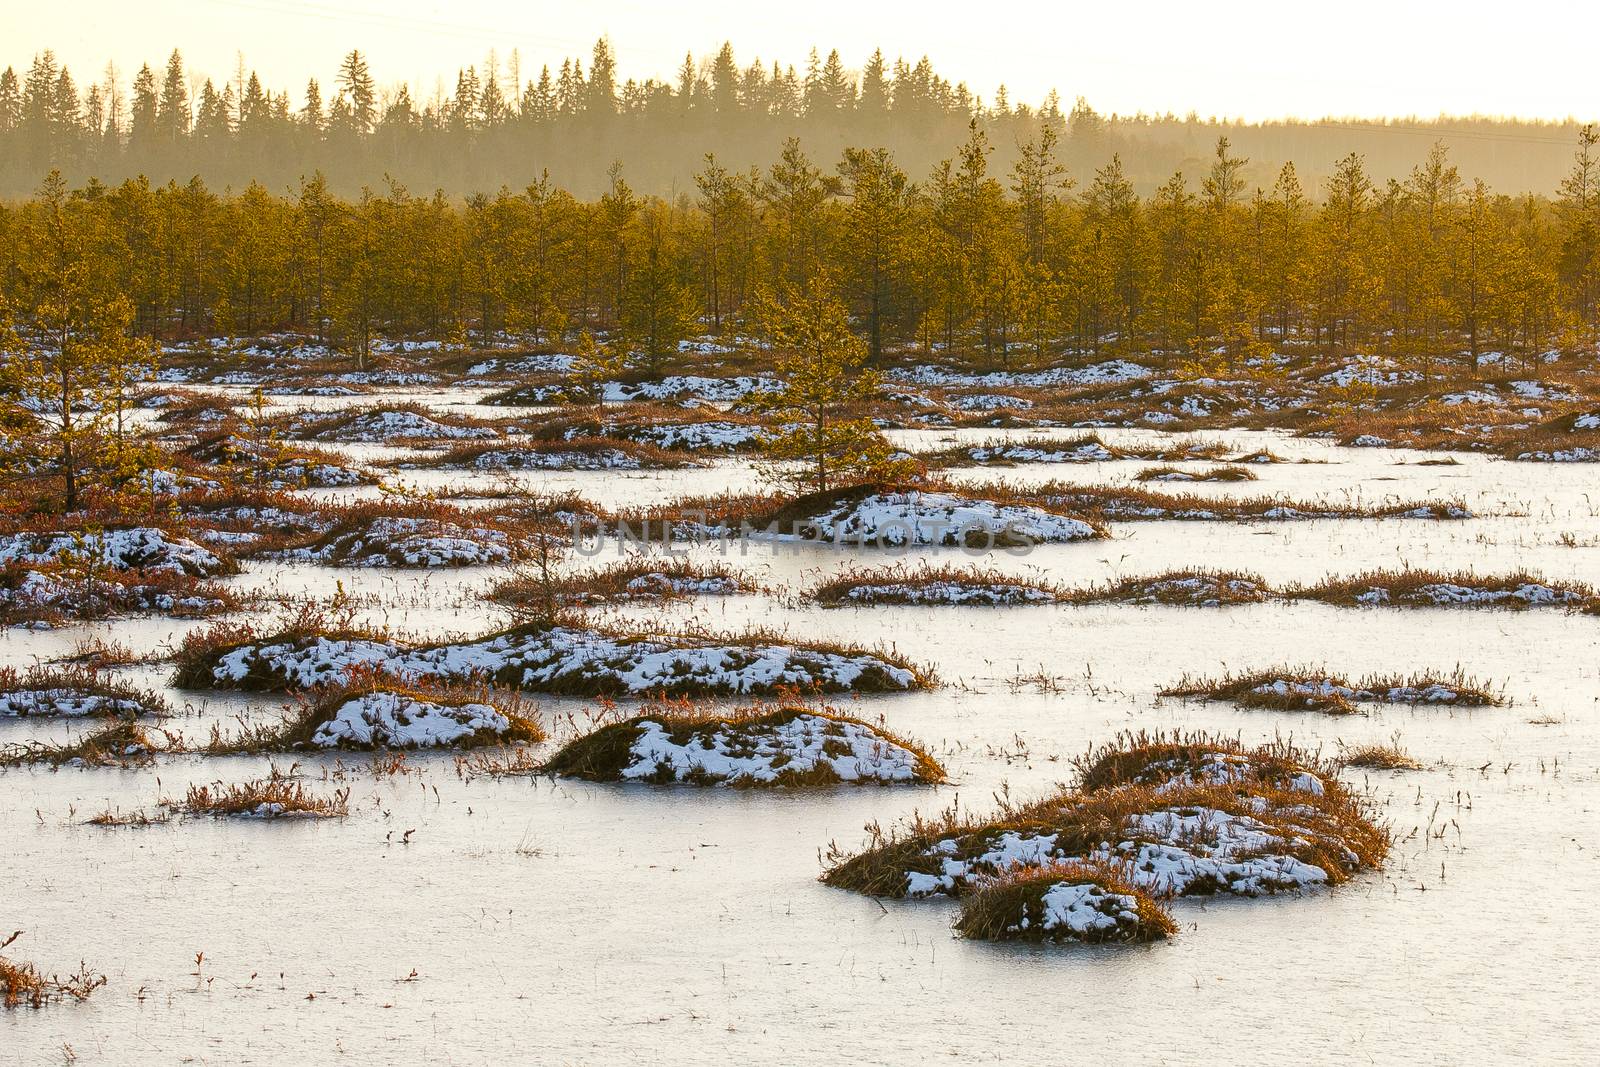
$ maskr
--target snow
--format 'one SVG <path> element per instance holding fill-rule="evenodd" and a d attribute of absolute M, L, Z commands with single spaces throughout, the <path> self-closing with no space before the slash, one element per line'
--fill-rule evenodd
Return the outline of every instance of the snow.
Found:
<path fill-rule="evenodd" d="M 402 748 L 445 747 L 490 735 L 500 738 L 508 732 L 511 724 L 507 716 L 491 705 L 480 703 L 444 704 L 413 698 L 399 693 L 378 691 L 351 698 L 344 703 L 315 731 L 311 744 L 325 748 Z"/>
<path fill-rule="evenodd" d="M 1029 506 L 1005 505 L 942 494 L 912 491 L 878 493 L 838 504 L 833 511 L 812 516 L 797 523 L 793 532 L 775 534 L 780 539 L 812 540 L 860 547 L 943 546 L 956 547 L 970 544 L 985 547 L 1046 543 L 1063 543 L 1100 537 L 1100 532 L 1087 522 Z"/>
<path fill-rule="evenodd" d="M 489 679 L 527 689 L 641 693 L 768 693 L 784 687 L 831 692 L 850 691 L 867 677 L 891 688 L 909 689 L 918 683 L 912 671 L 892 665 L 873 655 L 824 652 L 786 644 L 722 644 L 713 640 L 679 637 L 621 637 L 593 630 L 554 626 L 544 630 L 516 631 L 475 641 L 408 648 L 391 641 L 313 637 L 290 642 L 255 643 L 222 654 L 212 669 L 213 680 L 221 686 L 237 685 L 252 676 L 267 677 L 280 686 L 300 689 L 340 677 L 356 666 L 377 669 L 394 676 L 469 682 Z"/>
<path fill-rule="evenodd" d="M 883 737 L 866 724 L 811 714 L 800 714 L 777 724 L 717 722 L 695 730 L 681 742 L 674 740 L 662 723 L 647 719 L 638 722 L 638 734 L 630 748 L 630 761 L 620 772 L 624 780 L 710 781 L 720 784 L 769 784 L 791 776 L 804 779 L 820 771 L 831 773 L 843 782 L 908 782 L 918 780 L 918 761 L 914 752 Z"/>
<path fill-rule="evenodd" d="M 222 559 L 195 541 L 170 536 L 160 529 L 151 527 L 134 527 L 81 534 L 53 533 L 0 535 L 0 566 L 17 563 L 44 564 L 63 558 L 88 558 L 115 570 L 142 570 L 204 577 L 214 575 L 225 568 Z"/>
<path fill-rule="evenodd" d="M 1348 447 L 1388 447 L 1391 443 L 1388 439 L 1370 434 L 1362 434 L 1351 440 Z"/>

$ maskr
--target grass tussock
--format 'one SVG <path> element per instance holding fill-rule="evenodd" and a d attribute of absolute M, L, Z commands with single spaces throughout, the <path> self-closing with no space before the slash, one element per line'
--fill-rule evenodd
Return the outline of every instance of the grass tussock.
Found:
<path fill-rule="evenodd" d="M 78 972 L 63 978 L 56 975 L 45 976 L 32 963 L 18 962 L 0 955 L 0 1005 L 9 1010 L 20 1007 L 41 1008 L 47 1004 L 69 1000 L 84 1001 L 97 989 L 106 984 L 106 977 L 92 972 L 82 963 Z M 22 932 L 18 931 L 0 943 L 0 951 L 4 951 L 20 937 Z"/>
<path fill-rule="evenodd" d="M 1403 748 L 1398 733 L 1387 742 L 1374 743 L 1345 748 L 1341 751 L 1338 761 L 1341 766 L 1377 770 L 1397 771 L 1422 769 L 1423 764 Z"/>
<path fill-rule="evenodd" d="M 274 768 L 268 778 L 233 784 L 220 782 L 204 785 L 190 785 L 183 800 L 163 800 L 163 805 L 181 814 L 193 816 L 276 818 L 287 817 L 321 818 L 348 816 L 349 787 L 340 789 L 327 796 L 315 794 Z"/>
<path fill-rule="evenodd" d="M 1159 693 L 1164 697 L 1229 701 L 1241 707 L 1283 711 L 1315 710 L 1338 715 L 1355 713 L 1361 703 L 1456 706 L 1461 707 L 1500 706 L 1506 702 L 1503 693 L 1457 669 L 1449 675 L 1427 674 L 1370 676 L 1353 682 L 1323 669 L 1303 667 L 1281 667 L 1227 675 L 1215 679 L 1187 676 Z"/>
<path fill-rule="evenodd" d="M 164 810 L 151 814 L 139 808 L 124 812 L 119 808 L 109 808 L 85 821 L 86 825 L 107 828 L 138 828 L 166 824 L 170 819 L 170 813 Z"/>
<path fill-rule="evenodd" d="M 175 736 L 160 730 L 164 739 L 159 741 L 135 722 L 118 721 L 86 734 L 75 740 L 62 743 L 31 741 L 0 748 L 0 766 L 16 766 L 28 764 L 47 764 L 58 767 L 65 765 L 127 768 L 149 764 L 157 753 L 176 747 Z"/>
<path fill-rule="evenodd" d="M 946 771 L 919 744 L 828 706 L 759 703 L 735 709 L 714 709 L 685 700 L 661 702 L 630 718 L 601 725 L 563 746 L 542 768 L 546 774 L 597 781 L 633 781 L 654 784 L 727 784 L 742 787 L 822 787 L 853 781 L 929 784 L 945 781 Z"/>
<path fill-rule="evenodd" d="M 1131 943 L 1165 939 L 1177 933 L 1178 927 L 1167 908 L 1156 897 L 1129 882 L 1116 868 L 1102 863 L 1063 862 L 1037 867 L 1019 867 L 1000 875 L 963 900 L 961 911 L 953 926 L 964 937 L 987 940 L 1074 941 L 1090 943 Z M 1055 900 L 1064 895 L 1073 900 L 1070 910 Z"/>

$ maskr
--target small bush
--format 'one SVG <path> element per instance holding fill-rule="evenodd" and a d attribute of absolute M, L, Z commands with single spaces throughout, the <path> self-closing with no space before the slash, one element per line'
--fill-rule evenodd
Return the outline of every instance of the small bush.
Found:
<path fill-rule="evenodd" d="M 218 782 L 207 785 L 191 785 L 182 801 L 164 800 L 163 805 L 182 814 L 191 815 L 274 818 L 287 817 L 345 817 L 348 813 L 349 787 L 335 791 L 331 796 L 319 796 L 308 791 L 302 785 L 287 778 L 274 768 L 269 778 L 231 785 Z"/>
<path fill-rule="evenodd" d="M 45 978 L 33 964 L 16 962 L 0 955 L 0 1005 L 9 1010 L 23 1006 L 38 1009 L 49 1003 L 67 1000 L 84 1001 L 97 989 L 107 984 L 105 976 L 92 973 L 83 964 L 77 973 L 64 979 L 54 975 Z M 0 944 L 0 951 L 8 948 L 22 934 L 19 930 Z"/>

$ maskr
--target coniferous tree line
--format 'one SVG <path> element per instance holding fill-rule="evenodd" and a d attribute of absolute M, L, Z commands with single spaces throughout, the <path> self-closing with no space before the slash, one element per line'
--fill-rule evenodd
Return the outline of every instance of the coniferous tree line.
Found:
<path fill-rule="evenodd" d="M 821 159 L 858 145 L 884 146 L 913 174 L 923 174 L 961 142 L 974 118 L 989 136 L 999 169 L 1008 169 L 1045 126 L 1055 128 L 1061 160 L 1081 182 L 1116 154 L 1137 191 L 1148 195 L 1179 169 L 1198 183 L 1219 135 L 1252 161 L 1243 175 L 1253 184 L 1269 184 L 1282 162 L 1294 159 L 1307 168 L 1301 179 L 1318 185 L 1331 174 L 1331 162 L 1352 150 L 1362 154 L 1375 181 L 1404 177 L 1415 159 L 1441 138 L 1464 169 L 1507 191 L 1546 191 L 1557 181 L 1578 125 L 1481 119 L 1241 123 L 1169 115 L 1102 116 L 1081 99 L 1065 109 L 1053 94 L 1036 105 L 1013 101 L 1003 85 L 986 98 L 940 75 L 926 57 L 914 63 L 876 53 L 848 69 L 837 52 L 813 53 L 802 69 L 736 57 L 731 45 L 698 60 L 690 55 L 672 78 L 624 79 L 604 39 L 588 55 L 533 69 L 514 52 L 459 71 L 454 81 L 425 94 L 403 84 L 381 84 L 363 53 L 351 51 L 337 70 L 293 88 L 268 83 L 243 65 L 203 77 L 190 70 L 178 52 L 129 74 L 110 67 L 98 75 L 76 76 L 43 50 L 25 66 L 0 71 L 0 195 L 26 195 L 52 167 L 77 185 L 94 176 L 110 184 L 143 173 L 157 183 L 200 176 L 212 187 L 240 189 L 253 180 L 281 193 L 315 170 L 341 195 L 353 196 L 385 174 L 418 189 L 442 188 L 453 195 L 526 183 L 529 175 L 548 171 L 557 184 L 586 199 L 605 192 L 609 164 L 622 160 L 636 189 L 669 197 L 688 190 L 706 152 L 737 168 L 771 165 L 787 138 L 798 137 Z"/>
<path fill-rule="evenodd" d="M 876 362 L 893 350 L 940 351 L 990 367 L 1034 366 L 1072 352 L 1095 356 L 1156 351 L 1235 366 L 1289 340 L 1332 353 L 1375 349 L 1413 360 L 1425 371 L 1495 349 L 1527 364 L 1552 347 L 1593 351 L 1600 290 L 1600 154 L 1594 129 L 1583 129 L 1567 175 L 1550 196 L 1498 194 L 1460 172 L 1438 145 L 1401 180 L 1375 182 L 1358 154 L 1341 157 L 1320 189 L 1310 189 L 1288 163 L 1264 186 L 1246 181 L 1247 161 L 1222 137 L 1200 182 L 1175 173 L 1151 195 L 1140 195 L 1115 155 L 1082 185 L 1069 179 L 1050 126 L 1022 146 L 1010 168 L 994 167 L 988 133 L 974 120 L 957 152 L 924 175 L 909 175 L 886 148 L 850 148 L 828 166 L 791 139 L 771 167 L 736 171 L 707 155 L 690 191 L 670 200 L 638 193 L 615 164 L 600 197 L 580 200 L 543 175 L 519 187 L 455 198 L 411 191 L 395 181 L 343 199 L 316 173 L 282 196 L 256 183 L 222 194 L 202 182 L 94 181 L 74 190 L 53 172 L 29 200 L 0 204 L 0 297 L 26 330 L 63 306 L 119 306 L 133 333 L 160 339 L 291 330 L 323 338 L 363 362 L 380 335 L 487 341 L 509 332 L 555 346 L 597 329 L 620 336 L 635 370 L 655 375 L 674 365 L 680 339 L 702 332 L 731 335 L 747 328 L 759 297 L 822 288 L 842 302 Z"/>

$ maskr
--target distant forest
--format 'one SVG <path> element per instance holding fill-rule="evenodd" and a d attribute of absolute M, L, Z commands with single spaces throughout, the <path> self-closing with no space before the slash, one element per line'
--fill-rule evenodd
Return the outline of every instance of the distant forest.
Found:
<path fill-rule="evenodd" d="M 913 63 L 873 53 L 859 69 L 846 68 L 837 51 L 813 55 L 805 70 L 737 58 L 729 44 L 709 58 L 688 57 L 672 80 L 620 80 L 609 44 L 602 38 L 587 57 L 529 70 L 515 52 L 458 72 L 453 91 L 422 97 L 405 84 L 379 85 L 364 54 L 352 52 L 326 80 L 291 89 L 265 85 L 256 72 L 240 68 L 216 78 L 191 73 L 179 52 L 124 79 L 112 68 L 95 78 L 75 76 L 45 50 L 25 69 L 0 72 L 0 196 L 30 195 L 52 168 L 74 184 L 146 175 L 157 185 L 199 177 L 212 188 L 240 190 L 254 180 L 275 193 L 298 189 L 301 179 L 320 171 L 334 193 L 352 197 L 391 178 L 409 188 L 458 196 L 524 186 L 542 174 L 580 198 L 597 197 L 611 187 L 610 168 L 618 162 L 635 190 L 669 199 L 692 193 L 708 152 L 734 171 L 769 167 L 793 137 L 815 158 L 837 158 L 848 147 L 883 147 L 918 182 L 965 141 L 974 118 L 994 148 L 993 165 L 1007 171 L 1046 126 L 1055 128 L 1066 173 L 1083 184 L 1115 154 L 1139 194 L 1151 194 L 1177 171 L 1198 182 L 1221 135 L 1247 163 L 1240 178 L 1248 188 L 1270 188 L 1282 164 L 1293 159 L 1308 190 L 1320 190 L 1340 159 L 1357 152 L 1374 181 L 1402 180 L 1435 143 L 1443 143 L 1457 165 L 1501 193 L 1553 193 L 1577 144 L 1579 125 L 1482 118 L 1229 122 L 1195 116 L 1100 115 L 1081 98 L 1068 108 L 1053 95 L 1034 105 L 1011 100 L 1003 86 L 986 98 L 938 74 L 926 58 Z"/>

